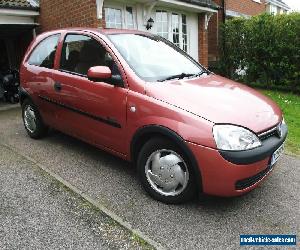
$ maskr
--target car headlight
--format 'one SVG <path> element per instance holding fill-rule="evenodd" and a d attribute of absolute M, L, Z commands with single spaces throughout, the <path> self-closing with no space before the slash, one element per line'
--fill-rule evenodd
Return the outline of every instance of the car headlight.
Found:
<path fill-rule="evenodd" d="M 216 144 L 218 149 L 222 150 L 233 151 L 239 151 L 252 149 L 258 147 L 262 145 L 258 137 L 252 132 L 251 131 L 241 127 L 232 125 L 215 125 L 213 128 L 213 133 Z"/>

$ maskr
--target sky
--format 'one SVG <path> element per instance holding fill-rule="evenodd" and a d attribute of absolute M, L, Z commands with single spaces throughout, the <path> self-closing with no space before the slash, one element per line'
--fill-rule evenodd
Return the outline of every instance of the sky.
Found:
<path fill-rule="evenodd" d="M 300 0 L 283 0 L 283 2 L 284 2 L 290 6 L 292 10 L 296 10 L 300 12 Z"/>

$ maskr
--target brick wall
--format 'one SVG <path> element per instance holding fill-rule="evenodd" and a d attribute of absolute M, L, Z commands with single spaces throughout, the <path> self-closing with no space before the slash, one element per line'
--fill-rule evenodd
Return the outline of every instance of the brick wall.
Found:
<path fill-rule="evenodd" d="M 198 35 L 199 43 L 198 47 L 199 61 L 203 66 L 208 67 L 208 33 L 206 29 L 205 28 L 205 14 L 199 14 L 198 20 L 199 18 L 198 29 L 199 27 Z"/>
<path fill-rule="evenodd" d="M 44 31 L 61 28 L 70 27 L 100 27 L 102 24 L 101 20 L 97 19 L 96 2 L 95 0 L 84 0 L 86 1 L 78 0 L 40 0 L 40 16 L 39 21 L 40 25 L 40 31 L 44 32 Z"/>
<path fill-rule="evenodd" d="M 252 0 L 244 0 L 240 1 L 234 0 L 226 0 L 226 8 L 227 10 L 231 10 L 242 13 L 247 15 L 251 15 L 251 16 L 259 14 L 265 12 L 266 8 L 265 1 L 263 0 L 261 0 L 261 3 L 256 2 Z"/>
<path fill-rule="evenodd" d="M 224 17 L 224 13 L 221 9 L 218 13 L 213 15 L 210 20 L 208 27 L 208 56 L 209 66 L 214 66 L 212 64 L 218 60 L 219 43 L 219 39 L 220 25 L 223 21 Z M 214 1 L 218 6 L 222 7 L 222 0 L 216 0 Z"/>

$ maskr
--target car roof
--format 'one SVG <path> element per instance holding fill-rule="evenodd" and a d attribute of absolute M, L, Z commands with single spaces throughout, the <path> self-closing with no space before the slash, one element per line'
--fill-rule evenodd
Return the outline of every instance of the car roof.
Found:
<path fill-rule="evenodd" d="M 65 32 L 80 31 L 85 32 L 98 33 L 107 36 L 107 35 L 118 34 L 140 34 L 145 35 L 152 36 L 153 34 L 147 32 L 135 30 L 121 29 L 112 29 L 94 28 L 76 27 L 72 28 L 69 28 L 53 30 L 48 32 L 43 33 L 43 34 L 52 33 Z"/>

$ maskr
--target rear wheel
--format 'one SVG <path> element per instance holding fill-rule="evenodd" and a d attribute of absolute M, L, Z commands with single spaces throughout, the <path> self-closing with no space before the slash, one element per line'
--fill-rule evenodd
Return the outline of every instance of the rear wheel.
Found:
<path fill-rule="evenodd" d="M 180 148 L 172 142 L 166 139 L 158 138 L 154 138 L 147 142 L 142 148 L 137 161 L 141 182 L 145 190 L 154 198 L 165 203 L 181 203 L 191 199 L 195 192 L 195 185 L 194 176 L 189 161 Z"/>
<path fill-rule="evenodd" d="M 37 139 L 42 137 L 46 135 L 48 131 L 48 127 L 44 124 L 38 110 L 31 100 L 27 99 L 23 101 L 22 108 L 22 112 L 23 122 L 26 130 L 28 134 L 31 138 Z"/>

